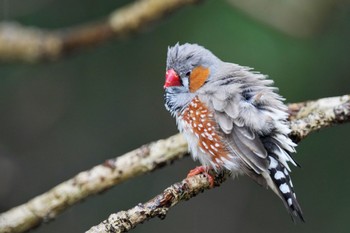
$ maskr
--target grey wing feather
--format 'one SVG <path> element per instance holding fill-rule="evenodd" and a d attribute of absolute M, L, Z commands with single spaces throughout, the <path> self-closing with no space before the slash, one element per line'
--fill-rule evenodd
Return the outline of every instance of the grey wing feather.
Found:
<path fill-rule="evenodd" d="M 239 127 L 236 127 L 245 137 L 249 139 L 254 140 L 255 136 L 256 136 L 254 132 L 250 129 L 249 128 L 238 125 L 237 126 Z M 265 157 L 267 156 L 262 156 Z"/>
<path fill-rule="evenodd" d="M 216 119 L 220 127 L 223 131 L 225 134 L 229 134 L 232 130 L 233 126 L 233 122 L 231 118 L 230 118 L 224 113 L 220 112 L 216 112 Z"/>
<path fill-rule="evenodd" d="M 218 93 L 212 93 L 208 98 L 208 95 L 202 98 L 213 110 L 215 113 L 214 115 L 219 127 L 223 132 L 226 143 L 232 154 L 238 156 L 241 160 L 246 165 L 248 170 L 253 170 L 255 173 L 260 174 L 268 169 L 267 152 L 258 134 L 245 125 L 243 121 L 238 118 L 239 111 L 238 106 L 239 101 L 235 95 L 235 97 L 231 95 L 231 101 L 218 99 Z M 226 98 L 228 95 L 226 92 Z"/>
<path fill-rule="evenodd" d="M 233 131 L 235 131 L 235 134 L 240 136 L 245 145 L 256 155 L 259 157 L 264 159 L 267 158 L 267 152 L 265 148 L 258 135 L 248 128 L 246 127 L 240 127 L 236 126 Z"/>
<path fill-rule="evenodd" d="M 239 126 L 234 126 L 230 134 L 226 134 L 225 137 L 228 143 L 229 148 L 240 158 L 252 169 L 258 174 L 260 174 L 268 169 L 268 161 L 266 160 L 267 152 L 262 143 L 257 135 L 247 137 L 247 134 L 241 133 L 246 131 L 246 129 L 238 127 Z"/>
<path fill-rule="evenodd" d="M 216 98 L 212 98 L 212 102 L 214 109 L 220 112 L 223 112 L 225 107 L 226 107 L 226 101 L 222 101 L 222 100 Z"/>
<path fill-rule="evenodd" d="M 238 117 L 239 110 L 237 105 L 232 104 L 228 104 L 225 108 L 224 110 L 225 112 L 230 118 L 235 119 Z"/>

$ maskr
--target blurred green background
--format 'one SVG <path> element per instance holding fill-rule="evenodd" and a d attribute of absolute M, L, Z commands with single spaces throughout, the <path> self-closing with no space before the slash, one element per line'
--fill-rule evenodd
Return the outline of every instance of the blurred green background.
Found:
<path fill-rule="evenodd" d="M 112 40 L 99 46 L 90 48 L 57 61 L 33 64 L 17 63 L 0 63 L 0 212 L 4 211 L 44 192 L 81 171 L 154 140 L 167 137 L 177 132 L 175 122 L 163 106 L 163 87 L 167 46 L 187 42 L 198 43 L 206 47 L 223 60 L 253 67 L 272 78 L 288 102 L 295 102 L 350 93 L 350 9 L 348 4 L 340 4 L 334 7 L 317 32 L 307 37 L 295 37 L 284 34 L 251 18 L 225 1 L 204 1 L 203 4 L 185 8 L 138 34 L 119 40 Z M 163 221 L 155 219 L 137 227 L 133 232 L 293 232 L 350 232 L 349 218 L 350 202 L 349 169 L 349 137 L 350 125 L 341 125 L 313 134 L 299 145 L 295 158 L 303 167 L 293 169 L 293 178 L 299 201 L 302 205 L 306 220 L 306 224 L 293 224 L 280 200 L 269 190 L 264 190 L 245 176 L 225 183 L 219 188 L 207 192 L 172 209 Z M 32 232 L 81 232 L 100 222 L 113 212 L 127 209 L 154 196 L 171 184 L 184 178 L 189 170 L 198 164 L 186 158 L 151 174 L 128 181 L 101 195 L 89 198 L 65 212 L 54 221 L 40 227 Z M 131 1 L 57 1 L 49 0 L 7 1 L 1 0 L 0 19 L 17 21 L 25 25 L 53 29 L 75 25 L 100 18 Z"/>

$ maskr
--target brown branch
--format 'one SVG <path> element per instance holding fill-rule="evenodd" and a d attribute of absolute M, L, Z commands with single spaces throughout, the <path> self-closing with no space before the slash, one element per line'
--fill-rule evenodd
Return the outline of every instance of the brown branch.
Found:
<path fill-rule="evenodd" d="M 26 203 L 11 209 L 4 213 L 0 214 L 0 232 L 24 232 L 38 225 L 44 221 L 48 221 L 56 217 L 57 215 L 76 203 L 83 200 L 88 197 L 94 195 L 126 180 L 145 173 L 153 171 L 178 159 L 183 157 L 187 152 L 187 144 L 181 135 L 175 135 L 165 140 L 161 140 L 151 143 L 117 158 L 110 160 L 87 171 L 82 172 L 71 179 L 58 185 L 44 194 L 38 196 Z M 345 123 L 350 121 L 350 94 L 345 96 L 328 98 L 289 105 L 290 119 L 292 131 L 291 134 L 296 141 L 300 141 L 310 133 L 322 128 L 337 124 Z M 133 223 L 128 227 L 120 225 L 120 229 L 130 229 L 134 227 L 139 223 L 156 216 L 165 216 L 168 208 L 176 204 L 180 201 L 194 196 L 204 190 L 208 188 L 208 180 L 203 176 L 199 175 L 192 179 L 185 180 L 174 185 L 161 194 L 164 198 L 153 199 L 143 205 L 150 212 L 137 212 L 141 206 L 122 212 L 124 217 L 119 221 L 110 219 L 103 222 L 99 225 L 90 229 L 90 232 L 97 232 L 102 229 L 117 229 L 118 223 L 124 222 L 126 224 Z M 217 186 L 223 181 L 225 176 L 216 176 L 215 182 Z M 163 199 L 165 200 L 170 199 L 166 202 L 155 202 Z M 150 208 L 152 202 L 154 206 L 154 209 Z M 122 216 L 118 214 L 111 218 Z M 130 218 L 126 221 L 125 216 Z"/>
<path fill-rule="evenodd" d="M 13 61 L 17 60 L 29 62 L 35 62 L 43 60 L 54 60 L 77 50 L 101 43 L 110 39 L 124 37 L 131 33 L 139 31 L 143 28 L 149 26 L 154 22 L 187 5 L 198 3 L 201 0 L 140 0 L 114 11 L 108 18 L 97 22 L 65 29 L 50 31 L 32 27 L 23 26 L 17 23 L 9 22 L 4 22 L 0 24 L 0 61 Z"/>
<path fill-rule="evenodd" d="M 164 219 L 170 208 L 183 200 L 187 200 L 210 188 L 209 181 L 205 175 L 198 175 L 193 178 L 186 179 L 167 188 L 163 192 L 144 204 L 140 204 L 126 211 L 121 211 L 111 215 L 104 221 L 87 231 L 89 233 L 126 232 L 134 228 L 139 224 L 154 217 L 158 217 Z M 346 96 L 320 99 L 315 101 L 311 101 L 289 105 L 290 116 L 290 120 L 292 128 L 292 135 L 297 142 L 306 137 L 308 134 L 317 130 L 337 124 L 345 123 L 350 121 L 350 95 L 344 95 Z M 218 186 L 225 181 L 229 173 L 227 172 L 223 174 L 215 174 L 214 179 L 215 186 Z"/>

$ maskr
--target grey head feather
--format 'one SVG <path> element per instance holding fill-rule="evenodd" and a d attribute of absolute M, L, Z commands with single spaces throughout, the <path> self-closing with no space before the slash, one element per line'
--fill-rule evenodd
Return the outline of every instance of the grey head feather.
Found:
<path fill-rule="evenodd" d="M 179 76 L 182 82 L 182 86 L 174 87 L 170 87 L 166 88 L 165 93 L 165 105 L 167 109 L 173 114 L 171 115 L 176 115 L 176 112 L 181 112 L 190 102 L 196 95 L 196 93 L 191 93 L 189 90 L 189 75 L 193 68 L 198 66 L 202 66 L 208 68 L 210 67 L 210 76 L 214 75 L 220 63 L 223 63 L 217 57 L 208 50 L 203 47 L 196 44 L 190 44 L 188 43 L 181 45 L 178 43 L 171 47 L 168 48 L 166 70 L 173 69 Z"/>
<path fill-rule="evenodd" d="M 167 69 L 174 69 L 181 78 L 185 78 L 186 74 L 194 68 L 198 66 L 210 67 L 210 73 L 215 73 L 217 67 L 221 60 L 208 50 L 201 46 L 196 44 L 191 44 L 187 43 L 180 45 L 178 43 L 171 47 L 168 48 L 167 59 L 167 66 L 166 64 Z"/>

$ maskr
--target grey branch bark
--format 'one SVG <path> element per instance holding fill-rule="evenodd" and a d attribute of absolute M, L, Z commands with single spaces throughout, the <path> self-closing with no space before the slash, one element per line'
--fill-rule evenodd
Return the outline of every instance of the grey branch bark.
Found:
<path fill-rule="evenodd" d="M 43 222 L 54 219 L 57 215 L 76 203 L 105 190 L 126 180 L 155 170 L 185 156 L 187 152 L 187 145 L 182 136 L 178 134 L 167 139 L 148 144 L 115 159 L 108 160 L 103 164 L 94 167 L 90 170 L 82 172 L 71 179 L 62 183 L 45 193 L 40 195 L 25 203 L 0 214 L 0 233 L 23 232 L 33 228 Z M 91 228 L 90 232 L 124 232 L 133 228 L 139 223 L 157 216 L 163 218 L 166 214 L 168 209 L 182 200 L 186 200 L 209 188 L 209 183 L 205 176 L 199 175 L 173 185 L 158 196 L 150 201 L 126 211 L 113 214 L 106 220 L 96 226 Z M 339 97 L 327 98 L 289 105 L 290 121 L 292 131 L 291 135 L 296 142 L 300 141 L 312 132 L 333 125 L 345 123 L 350 121 L 350 94 Z M 220 174 L 215 176 L 215 184 L 219 185 L 228 174 Z"/>
<path fill-rule="evenodd" d="M 83 200 L 89 196 L 99 193 L 112 187 L 124 181 L 132 178 L 152 171 L 168 164 L 175 160 L 179 159 L 187 153 L 187 145 L 182 136 L 178 134 L 167 139 L 154 142 L 141 147 L 124 155 L 106 161 L 102 164 L 96 166 L 89 170 L 81 172 L 74 177 L 58 185 L 45 193 L 34 198 L 26 203 L 11 209 L 4 213 L 0 214 L 0 232 L 3 233 L 23 232 L 33 228 L 45 221 L 53 220 L 60 213 L 78 202 Z"/>
<path fill-rule="evenodd" d="M 77 26 L 70 28 L 50 31 L 32 27 L 28 27 L 12 22 L 4 22 L 0 23 L 0 61 L 16 61 L 35 62 L 45 60 L 54 60 L 83 48 L 98 44 L 110 39 L 124 37 L 140 30 L 145 27 L 149 26 L 156 21 L 187 5 L 198 3 L 201 0 L 140 0 L 114 11 L 109 17 L 98 22 L 89 23 L 85 25 Z"/>
<path fill-rule="evenodd" d="M 145 221 L 158 216 L 160 219 L 164 219 L 169 209 L 179 203 L 180 201 L 187 200 L 197 195 L 207 189 L 211 189 L 210 184 L 206 176 L 201 174 L 185 179 L 182 181 L 174 184 L 163 191 L 163 192 L 147 202 L 143 204 L 139 204 L 131 209 L 112 214 L 103 222 L 87 231 L 89 233 L 126 232 L 133 228 L 137 225 Z M 228 172 L 220 174 L 215 174 L 214 178 L 215 180 L 214 184 L 218 186 L 229 176 Z"/>
<path fill-rule="evenodd" d="M 350 95 L 343 95 L 345 96 L 336 97 L 324 98 L 314 101 L 308 101 L 300 103 L 289 104 L 290 122 L 292 131 L 290 135 L 292 139 L 296 142 L 298 142 L 306 137 L 311 133 L 320 129 L 332 126 L 338 124 L 346 123 L 350 121 Z"/>

